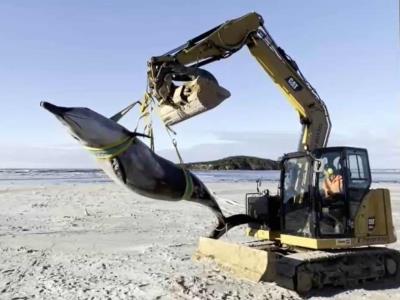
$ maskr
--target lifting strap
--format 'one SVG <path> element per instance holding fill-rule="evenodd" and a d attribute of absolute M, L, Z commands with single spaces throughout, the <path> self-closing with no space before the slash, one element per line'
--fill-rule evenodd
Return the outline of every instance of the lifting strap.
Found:
<path fill-rule="evenodd" d="M 164 125 L 168 135 L 169 136 L 174 147 L 178 158 L 179 160 L 180 166 L 184 173 L 186 184 L 185 191 L 182 197 L 183 200 L 190 200 L 191 197 L 193 193 L 193 181 L 191 175 L 185 166 L 184 162 L 178 148 L 176 139 L 171 135 L 171 133 L 175 135 L 176 135 L 176 132 L 174 131 L 167 125 L 163 122 Z"/>
<path fill-rule="evenodd" d="M 122 153 L 128 149 L 134 142 L 135 137 L 134 136 L 130 136 L 126 138 L 113 144 L 101 148 L 87 147 L 83 147 L 87 150 L 94 155 L 97 159 L 101 159 L 110 160 L 114 158 Z"/>
<path fill-rule="evenodd" d="M 111 160 L 125 151 L 130 147 L 132 143 L 134 143 L 135 136 L 150 137 L 145 134 L 136 133 L 135 129 L 135 135 L 127 137 L 115 143 L 102 147 L 83 147 L 96 157 L 96 159 L 107 160 Z M 125 115 L 136 105 L 142 103 L 139 101 L 135 101 L 115 114 L 110 119 L 117 122 Z"/>
<path fill-rule="evenodd" d="M 192 177 L 190 173 L 186 168 L 182 157 L 179 151 L 176 139 L 171 135 L 176 135 L 176 132 L 162 120 L 159 112 L 159 108 L 157 106 L 156 110 L 159 118 L 164 126 L 174 148 L 177 156 L 179 160 L 180 167 L 184 173 L 185 179 L 186 184 L 184 193 L 182 197 L 183 200 L 190 200 L 193 193 L 193 182 Z M 146 92 L 144 98 L 143 104 L 149 115 L 151 115 L 154 111 L 153 105 L 155 102 L 150 94 L 151 93 Z M 146 133 L 153 137 L 152 125 L 151 127 L 151 133 Z M 149 101 L 150 103 L 149 105 L 145 104 Z M 151 140 L 153 143 L 153 138 Z M 153 152 L 155 150 L 152 148 Z M 144 113 L 142 110 L 142 114 Z M 150 123 L 151 125 L 151 120 Z M 153 146 L 154 148 L 154 143 Z"/>
<path fill-rule="evenodd" d="M 142 119 L 144 121 L 144 136 L 148 136 L 150 139 L 150 147 L 153 152 L 154 150 L 154 134 L 153 130 L 152 117 L 154 110 L 154 105 L 155 101 L 149 92 L 145 92 L 144 96 L 141 102 L 137 101 L 131 104 L 110 118 L 117 122 L 137 104 L 140 104 L 140 114 L 134 132 L 135 134 Z M 190 200 L 193 193 L 193 181 L 190 173 L 186 168 L 183 160 L 178 148 L 176 139 L 172 135 L 176 135 L 176 132 L 169 127 L 162 119 L 157 108 L 157 114 L 162 122 L 173 145 L 178 158 L 181 169 L 184 173 L 186 185 L 184 193 L 182 197 L 183 200 Z M 128 138 L 109 146 L 101 148 L 96 148 L 84 147 L 90 152 L 95 155 L 96 158 L 101 159 L 112 159 L 128 149 L 133 142 L 135 137 L 128 137 Z"/>

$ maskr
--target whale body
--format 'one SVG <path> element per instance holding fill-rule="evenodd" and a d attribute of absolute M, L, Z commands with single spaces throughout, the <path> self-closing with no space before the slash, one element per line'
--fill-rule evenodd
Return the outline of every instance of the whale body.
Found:
<path fill-rule="evenodd" d="M 41 106 L 55 115 L 68 129 L 71 135 L 84 147 L 94 154 L 101 168 L 113 181 L 124 186 L 138 194 L 155 199 L 171 201 L 185 200 L 197 203 L 210 208 L 217 218 L 218 224 L 208 237 L 218 238 L 232 227 L 254 221 L 250 216 L 241 214 L 228 217 L 224 216 L 215 198 L 201 180 L 191 172 L 158 155 L 139 139 L 140 134 L 130 131 L 113 120 L 87 108 L 75 107 L 60 107 L 47 102 L 42 102 Z"/>

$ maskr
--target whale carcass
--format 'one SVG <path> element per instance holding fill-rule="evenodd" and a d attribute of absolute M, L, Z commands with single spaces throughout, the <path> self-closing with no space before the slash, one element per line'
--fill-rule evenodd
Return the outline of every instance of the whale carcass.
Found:
<path fill-rule="evenodd" d="M 186 200 L 201 204 L 211 209 L 218 219 L 218 224 L 208 237 L 218 238 L 232 227 L 254 221 L 251 217 L 241 214 L 225 217 L 222 212 L 215 198 L 199 178 L 189 171 L 158 155 L 138 138 L 143 135 L 130 131 L 113 120 L 87 108 L 75 107 L 60 107 L 47 102 L 42 102 L 41 106 L 56 116 L 59 121 L 68 129 L 70 133 L 80 144 L 94 155 L 101 167 L 108 176 L 116 182 L 141 195 L 155 199 L 173 201 Z"/>

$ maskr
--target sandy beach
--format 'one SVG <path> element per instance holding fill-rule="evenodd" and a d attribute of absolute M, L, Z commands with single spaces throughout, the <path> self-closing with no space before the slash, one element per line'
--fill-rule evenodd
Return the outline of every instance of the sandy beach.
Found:
<path fill-rule="evenodd" d="M 208 209 L 188 202 L 169 202 L 153 200 L 136 195 L 112 183 L 94 183 L 90 184 L 36 185 L 5 185 L 0 187 L 0 299 L 212 299 L 300 299 L 297 294 L 277 286 L 273 283 L 254 283 L 230 277 L 215 266 L 202 264 L 192 261 L 191 257 L 196 248 L 198 237 L 207 235 L 216 220 Z M 311 297 L 312 299 L 333 297 L 337 299 L 400 299 L 400 288 L 386 288 L 385 282 L 351 290 L 332 289 Z M 223 208 L 229 213 L 242 211 L 244 194 L 255 190 L 255 183 L 213 183 L 208 185 L 218 196 L 234 200 L 239 204 Z M 391 191 L 396 228 L 400 229 L 400 184 L 385 184 Z M 229 232 L 224 238 L 233 241 L 243 239 L 244 227 L 238 227 Z M 268 187 L 275 192 L 277 184 L 269 183 Z M 389 246 L 400 249 L 400 242 Z"/>

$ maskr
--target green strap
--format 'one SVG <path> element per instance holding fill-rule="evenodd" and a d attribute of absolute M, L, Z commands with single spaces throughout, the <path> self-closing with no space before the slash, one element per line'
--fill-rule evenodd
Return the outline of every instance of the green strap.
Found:
<path fill-rule="evenodd" d="M 171 133 L 176 134 L 162 119 L 159 112 L 159 109 L 156 109 L 156 111 L 167 132 L 167 133 L 171 140 L 176 152 L 178 158 L 180 162 L 181 168 L 184 173 L 185 179 L 186 184 L 184 193 L 182 197 L 183 200 L 190 200 L 193 193 L 193 181 L 190 172 L 184 167 L 184 163 L 182 157 L 179 152 L 176 140 L 172 137 Z M 154 152 L 154 136 L 151 119 L 151 116 L 154 110 L 153 105 L 157 101 L 155 101 L 150 93 L 146 92 L 143 99 L 141 106 L 141 115 L 139 120 L 143 118 L 149 118 L 145 128 L 146 133 L 151 136 L 150 145 L 151 148 Z"/>
<path fill-rule="evenodd" d="M 128 137 L 126 138 L 121 141 L 111 145 L 100 148 L 84 147 L 87 150 L 91 153 L 98 159 L 105 159 L 110 160 L 115 157 L 126 151 L 131 145 L 134 141 L 134 137 Z"/>
<path fill-rule="evenodd" d="M 185 177 L 186 184 L 185 191 L 182 197 L 183 200 L 190 200 L 193 192 L 193 183 L 192 178 L 190 174 L 187 170 L 183 168 L 182 170 L 183 170 Z"/>
<path fill-rule="evenodd" d="M 178 158 L 180 162 L 181 168 L 184 173 L 185 177 L 186 184 L 185 191 L 182 197 L 183 200 L 190 200 L 193 193 L 193 181 L 189 171 L 185 168 L 184 163 L 184 162 L 178 148 L 176 139 L 172 137 L 170 132 L 176 134 L 168 125 L 164 124 L 168 134 L 171 140 L 176 152 Z"/>

